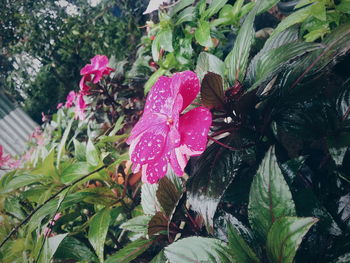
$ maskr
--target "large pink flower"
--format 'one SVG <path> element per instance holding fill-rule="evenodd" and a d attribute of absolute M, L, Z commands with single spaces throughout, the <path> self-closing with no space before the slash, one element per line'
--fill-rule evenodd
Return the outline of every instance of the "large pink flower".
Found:
<path fill-rule="evenodd" d="M 90 87 L 86 85 L 86 82 L 91 81 L 95 84 L 99 82 L 101 79 L 103 75 L 109 75 L 114 69 L 107 66 L 109 62 L 107 56 L 103 55 L 97 55 L 91 59 L 91 64 L 88 64 L 81 69 L 80 74 L 83 75 L 83 76 L 80 82 L 80 87 L 81 91 L 85 94 L 88 92 Z"/>
<path fill-rule="evenodd" d="M 210 111 L 204 107 L 198 107 L 189 111 L 181 116 L 180 114 L 196 97 L 200 89 L 199 81 L 195 73 L 188 71 L 174 74 L 173 77 L 160 77 L 149 93 L 142 118 L 138 122 L 133 129 L 130 136 L 127 141 L 130 146 L 130 156 L 133 163 L 133 169 L 134 173 L 142 170 L 142 180 L 151 183 L 155 183 L 166 174 L 169 162 L 177 176 L 183 175 L 184 169 L 190 156 L 200 155 L 205 149 L 207 142 L 207 137 L 212 120 Z"/>

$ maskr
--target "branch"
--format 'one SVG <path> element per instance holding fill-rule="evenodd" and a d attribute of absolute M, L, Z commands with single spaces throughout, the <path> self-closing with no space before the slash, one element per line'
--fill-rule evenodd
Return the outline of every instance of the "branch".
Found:
<path fill-rule="evenodd" d="M 29 221 L 34 214 L 45 205 L 49 202 L 55 198 L 65 190 L 70 187 L 81 181 L 85 179 L 91 175 L 96 173 L 107 167 L 107 165 L 103 165 L 103 166 L 91 172 L 76 180 L 72 183 L 63 187 L 63 188 L 49 198 L 42 204 L 36 207 L 24 220 L 15 227 L 12 230 L 1 243 L 0 246 L 0 250 L 6 242 L 18 231 L 20 227 L 22 227 L 25 223 Z"/>

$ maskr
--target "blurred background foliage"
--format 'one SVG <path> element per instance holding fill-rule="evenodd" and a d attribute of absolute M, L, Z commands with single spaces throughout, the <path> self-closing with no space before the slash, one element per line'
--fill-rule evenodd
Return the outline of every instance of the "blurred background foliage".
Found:
<path fill-rule="evenodd" d="M 22 104 L 24 108 L 35 121 L 40 122 L 41 118 L 41 112 L 53 112 L 59 102 L 64 101 L 67 94 L 72 88 L 77 87 L 80 79 L 79 69 L 88 62 L 88 58 L 92 57 L 96 54 L 104 54 L 110 57 L 114 56 L 116 60 L 121 60 L 129 56 L 133 57 L 142 32 L 141 26 L 145 24 L 145 16 L 141 15 L 145 9 L 146 1 L 138 0 L 133 1 L 121 0 L 108 1 L 90 0 L 40 0 L 36 1 L 18 0 L 5 0 L 0 2 L 0 86 L 18 102 Z"/>

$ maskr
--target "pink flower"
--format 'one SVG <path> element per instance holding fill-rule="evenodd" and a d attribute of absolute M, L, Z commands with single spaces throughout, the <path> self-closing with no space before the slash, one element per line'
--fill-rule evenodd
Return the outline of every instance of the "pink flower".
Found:
<path fill-rule="evenodd" d="M 57 110 L 63 107 L 65 105 L 63 103 L 59 103 L 57 106 Z"/>
<path fill-rule="evenodd" d="M 83 94 L 79 92 L 76 98 L 75 105 L 75 119 L 84 120 L 85 118 L 85 111 L 87 106 L 83 97 Z"/>
<path fill-rule="evenodd" d="M 42 122 L 44 122 L 48 121 L 48 116 L 46 116 L 43 112 L 41 113 L 42 117 Z"/>
<path fill-rule="evenodd" d="M 7 169 L 15 169 L 19 167 L 20 165 L 20 161 L 18 160 L 13 159 L 10 155 L 7 155 L 4 153 L 2 145 L 0 145 L 0 168 Z"/>
<path fill-rule="evenodd" d="M 101 79 L 103 75 L 109 75 L 114 69 L 107 66 L 109 62 L 107 56 L 103 55 L 97 55 L 91 59 L 91 64 L 88 64 L 81 69 L 80 74 L 83 75 L 83 76 L 80 82 L 80 88 L 82 92 L 88 92 L 88 91 L 90 87 L 86 85 L 86 82 L 91 81 L 95 84 L 99 82 Z"/>
<path fill-rule="evenodd" d="M 65 107 L 68 108 L 72 107 L 74 102 L 76 98 L 76 93 L 74 91 L 70 91 L 68 95 L 67 95 Z"/>
<path fill-rule="evenodd" d="M 155 183 L 166 174 L 169 162 L 177 176 L 183 175 L 184 169 L 190 156 L 195 156 L 200 154 L 205 150 L 207 142 L 207 137 L 212 120 L 210 111 L 204 107 L 198 107 L 189 111 L 181 116 L 180 114 L 196 97 L 200 89 L 199 80 L 195 73 L 188 71 L 174 74 L 173 77 L 160 77 L 148 95 L 143 115 L 131 132 L 131 134 L 127 141 L 130 146 L 130 156 L 133 163 L 133 172 L 142 171 L 142 180 L 151 183 Z"/>
<path fill-rule="evenodd" d="M 52 229 L 58 219 L 62 216 L 61 213 L 57 213 L 54 217 L 53 220 L 50 221 L 48 225 L 49 226 L 46 226 L 43 232 L 44 236 L 47 237 L 51 237 L 55 235 L 52 233 Z"/>

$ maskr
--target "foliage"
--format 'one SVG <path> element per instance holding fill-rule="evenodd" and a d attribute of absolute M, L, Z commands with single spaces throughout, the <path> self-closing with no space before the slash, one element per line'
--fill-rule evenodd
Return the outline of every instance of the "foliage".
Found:
<path fill-rule="evenodd" d="M 299 20 L 292 26 L 281 29 L 289 17 L 281 21 L 275 32 L 262 38 L 255 30 L 256 20 L 279 1 L 261 1 L 245 3 L 241 1 L 213 1 L 210 5 L 203 1 L 182 0 L 168 6 L 160 5 L 159 20 L 147 23 L 147 35 L 142 37 L 135 59 L 130 67 L 121 62 L 109 65 L 118 69 L 91 86 L 90 93 L 84 97 L 88 103 L 85 120 L 74 120 L 74 108 L 61 107 L 43 126 L 43 131 L 34 134 L 26 158 L 21 158 L 23 167 L 9 172 L 0 179 L 0 211 L 2 219 L 0 258 L 5 262 L 15 262 L 24 258 L 28 261 L 117 262 L 304 262 L 348 262 L 350 246 L 349 196 L 350 74 L 344 69 L 349 65 L 350 23 L 342 20 L 321 39 L 314 43 L 304 40 L 305 20 Z M 143 92 L 148 93 L 160 76 L 185 70 L 195 71 L 201 82 L 200 95 L 190 109 L 200 103 L 209 108 L 213 119 L 207 148 L 200 156 L 191 158 L 185 170 L 186 174 L 179 178 L 169 166 L 167 174 L 154 184 L 142 183 L 148 174 L 131 167 L 126 142 L 130 131 L 141 114 L 143 105 L 142 79 L 147 79 Z M 309 1 L 311 7 L 319 3 L 329 5 L 331 1 Z"/>

